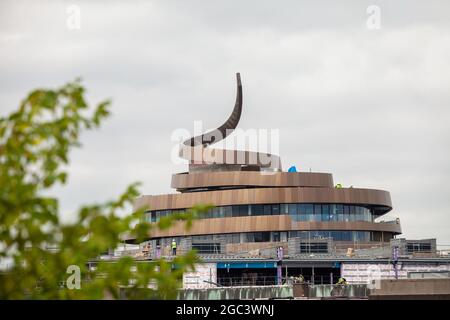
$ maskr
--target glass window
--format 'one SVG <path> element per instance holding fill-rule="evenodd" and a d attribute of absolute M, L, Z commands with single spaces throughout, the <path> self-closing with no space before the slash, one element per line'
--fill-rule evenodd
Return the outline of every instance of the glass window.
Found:
<path fill-rule="evenodd" d="M 251 205 L 251 215 L 254 216 L 262 215 L 263 213 L 263 205 Z"/>
<path fill-rule="evenodd" d="M 321 205 L 319 204 L 315 204 L 314 207 L 314 214 L 316 215 L 320 215 L 321 213 Z"/>
<path fill-rule="evenodd" d="M 337 208 L 335 204 L 330 204 L 330 221 L 338 221 Z"/>
<path fill-rule="evenodd" d="M 306 205 L 304 204 L 298 204 L 298 213 L 301 214 L 306 214 Z"/>
<path fill-rule="evenodd" d="M 306 206 L 305 204 L 299 204 L 298 207 L 298 220 L 301 221 L 308 221 L 308 217 L 307 213 Z"/>
<path fill-rule="evenodd" d="M 246 242 L 269 242 L 270 240 L 270 232 L 255 232 L 251 233 L 246 233 Z"/>
<path fill-rule="evenodd" d="M 224 206 L 223 209 L 224 213 L 224 217 L 232 217 L 232 207 L 230 206 Z"/>
<path fill-rule="evenodd" d="M 360 231 L 361 232 L 357 232 L 359 233 L 359 237 L 358 241 L 361 241 L 366 242 L 370 241 L 370 232 Z"/>
<path fill-rule="evenodd" d="M 311 238 L 314 239 L 319 239 L 320 237 L 319 231 L 312 231 L 310 232 L 311 234 Z"/>
<path fill-rule="evenodd" d="M 350 209 L 350 214 L 353 215 L 354 215 L 354 220 L 357 221 L 361 221 L 361 215 L 359 215 L 358 211 L 357 206 L 351 206 Z"/>
<path fill-rule="evenodd" d="M 226 240 L 226 243 L 239 243 L 240 241 L 240 234 L 238 233 L 231 233 L 233 234 L 228 234 L 225 236 Z"/>
<path fill-rule="evenodd" d="M 341 231 L 342 233 L 342 241 L 350 241 L 354 240 L 352 238 L 352 232 L 348 231 Z"/>
<path fill-rule="evenodd" d="M 344 214 L 345 215 L 349 215 L 350 213 L 350 211 L 349 206 L 345 205 L 343 206 Z"/>
<path fill-rule="evenodd" d="M 213 235 L 195 235 L 197 236 L 192 236 L 192 240 L 195 241 L 209 241 L 213 240 Z"/>
<path fill-rule="evenodd" d="M 340 241 L 341 239 L 340 240 L 340 235 L 338 231 L 331 231 L 330 234 L 331 232 L 331 237 L 332 237 L 334 241 Z"/>
<path fill-rule="evenodd" d="M 288 204 L 280 204 L 280 214 L 287 214 L 289 213 L 288 208 Z"/>
<path fill-rule="evenodd" d="M 280 240 L 280 232 L 272 232 L 272 241 L 275 242 L 279 242 Z"/>
<path fill-rule="evenodd" d="M 234 217 L 238 217 L 240 215 L 239 210 L 239 206 L 235 205 L 233 206 L 232 207 L 232 216 Z"/>
<path fill-rule="evenodd" d="M 358 234 L 357 235 L 356 237 L 356 241 L 360 241 L 365 242 L 370 241 L 370 234 L 369 232 L 359 231 L 354 233 Z"/>
<path fill-rule="evenodd" d="M 409 253 L 420 252 L 431 252 L 431 243 L 418 243 L 412 242 L 414 243 L 407 243 L 407 250 Z"/>
<path fill-rule="evenodd" d="M 321 205 L 319 204 L 315 204 L 314 207 L 314 220 L 312 221 L 321 221 Z"/>
<path fill-rule="evenodd" d="M 349 212 L 348 217 L 349 221 L 355 221 L 356 217 L 356 216 L 355 214 L 351 214 L 351 207 L 349 207 Z M 344 211 L 345 213 L 345 210 Z"/>
<path fill-rule="evenodd" d="M 311 204 L 307 204 L 305 205 L 307 220 L 305 221 L 314 221 L 314 216 L 313 205 Z"/>
<path fill-rule="evenodd" d="M 249 212 L 248 205 L 243 205 L 239 206 L 240 217 L 241 216 L 248 216 L 249 214 Z"/>
<path fill-rule="evenodd" d="M 327 231 L 312 231 L 311 233 L 311 237 L 314 239 L 321 239 L 328 238 L 329 236 L 329 232 Z"/>
<path fill-rule="evenodd" d="M 343 206 L 344 216 L 344 221 L 348 221 L 346 222 L 350 221 L 350 213 L 349 206 L 345 205 Z"/>
<path fill-rule="evenodd" d="M 279 215 L 280 213 L 280 205 L 278 204 L 273 204 L 271 210 L 272 208 L 272 215 Z"/>
<path fill-rule="evenodd" d="M 264 205 L 264 215 L 271 215 L 271 205 Z"/>
<path fill-rule="evenodd" d="M 344 218 L 343 205 L 338 205 L 340 204 L 336 205 L 336 208 L 338 219 L 336 220 L 341 221 L 345 221 Z"/>
<path fill-rule="evenodd" d="M 364 221 L 364 217 L 362 207 L 356 206 L 355 209 L 356 213 L 356 217 L 357 221 Z"/>
<path fill-rule="evenodd" d="M 297 215 L 298 210 L 297 209 L 297 204 L 288 204 L 288 211 L 290 216 L 293 221 L 298 221 L 299 219 L 299 217 Z"/>
<path fill-rule="evenodd" d="M 301 243 L 300 246 L 300 253 L 327 253 L 328 251 L 328 243 L 318 242 L 320 243 Z"/>
<path fill-rule="evenodd" d="M 221 248 L 220 243 L 192 243 L 192 249 L 196 250 L 199 254 L 216 254 L 221 253 Z"/>
<path fill-rule="evenodd" d="M 288 234 L 289 238 L 293 238 L 298 237 L 298 232 L 300 231 L 289 231 L 289 232 Z"/>
<path fill-rule="evenodd" d="M 324 221 L 328 221 L 330 220 L 329 205 L 322 205 L 322 215 L 321 213 L 322 217 L 321 220 Z"/>
<path fill-rule="evenodd" d="M 224 207 L 218 207 L 218 217 L 220 218 L 224 218 L 225 216 L 225 212 Z"/>
<path fill-rule="evenodd" d="M 372 221 L 372 219 L 370 211 L 368 208 L 364 208 L 363 215 L 364 220 L 367 221 Z"/>

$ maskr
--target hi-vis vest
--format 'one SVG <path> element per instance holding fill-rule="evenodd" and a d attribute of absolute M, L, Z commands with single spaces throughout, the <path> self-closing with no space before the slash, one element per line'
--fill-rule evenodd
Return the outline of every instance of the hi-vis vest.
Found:
<path fill-rule="evenodd" d="M 176 249 L 177 246 L 176 241 L 172 241 L 171 247 L 172 249 Z"/>

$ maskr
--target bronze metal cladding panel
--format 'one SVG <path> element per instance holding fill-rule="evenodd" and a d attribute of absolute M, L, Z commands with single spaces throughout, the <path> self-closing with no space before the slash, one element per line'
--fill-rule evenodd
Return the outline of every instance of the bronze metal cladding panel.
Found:
<path fill-rule="evenodd" d="M 355 231 L 377 231 L 392 232 L 397 234 L 401 234 L 401 227 L 399 223 L 375 223 L 362 221 L 348 222 L 295 222 L 287 215 L 279 215 L 277 216 L 258 216 L 223 218 L 203 219 L 194 221 L 191 229 L 186 230 L 184 222 L 177 222 L 169 230 L 153 230 L 151 235 L 153 238 L 158 237 L 184 236 L 191 235 L 214 234 L 248 232 L 275 231 L 292 231 L 297 230 L 301 231 L 318 230 L 332 230 Z"/>
<path fill-rule="evenodd" d="M 333 182 L 332 175 L 327 173 L 312 173 L 302 172 L 296 173 L 292 172 L 277 172 L 266 174 L 259 172 L 231 171 L 233 172 L 208 172 L 202 173 L 176 174 L 172 176 L 172 187 L 180 190 L 192 188 L 212 187 L 231 186 L 250 186 L 273 187 L 324 187 L 333 188 Z"/>
<path fill-rule="evenodd" d="M 154 196 L 142 196 L 136 199 L 135 204 L 136 208 L 144 207 L 153 210 L 178 209 L 188 208 L 192 207 L 196 204 L 211 204 L 217 206 L 247 204 L 282 203 L 334 203 L 353 204 L 372 205 L 388 207 L 388 211 L 393 208 L 389 192 L 381 190 L 369 189 L 347 188 L 339 189 L 333 188 L 285 187 L 281 188 L 263 188 L 241 189 L 198 192 L 160 195 Z"/>

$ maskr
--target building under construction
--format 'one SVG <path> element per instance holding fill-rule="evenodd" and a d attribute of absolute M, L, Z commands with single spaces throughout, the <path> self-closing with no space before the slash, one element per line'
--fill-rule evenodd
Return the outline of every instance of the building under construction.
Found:
<path fill-rule="evenodd" d="M 334 182 L 332 173 L 298 172 L 295 167 L 283 172 L 280 158 L 276 155 L 248 151 L 213 149 L 212 144 L 226 138 L 236 127 L 241 116 L 243 96 L 240 77 L 237 73 L 237 94 L 234 109 L 225 123 L 217 129 L 184 141 L 180 149 L 180 156 L 189 161 L 189 172 L 173 174 L 171 185 L 178 193 L 159 195 L 145 195 L 136 199 L 135 206 L 152 208 L 146 214 L 146 220 L 152 223 L 172 213 L 187 210 L 197 204 L 211 204 L 215 206 L 197 221 L 187 230 L 182 222 L 166 230 L 154 230 L 147 240 L 132 251 L 122 251 L 115 254 L 133 254 L 137 259 L 150 261 L 160 257 L 172 259 L 172 243 L 176 241 L 177 255 L 195 249 L 204 262 L 193 272 L 184 275 L 184 288 L 204 288 L 220 286 L 266 286 L 288 283 L 297 279 L 314 284 L 334 284 L 342 277 L 349 283 L 365 283 L 374 276 L 382 279 L 435 277 L 448 277 L 450 270 L 450 259 L 440 254 L 436 247 L 436 239 L 418 240 L 407 240 L 399 237 L 402 232 L 399 218 L 388 221 L 383 216 L 393 209 L 389 191 L 342 186 Z M 127 238 L 126 243 L 134 243 L 135 239 Z"/>

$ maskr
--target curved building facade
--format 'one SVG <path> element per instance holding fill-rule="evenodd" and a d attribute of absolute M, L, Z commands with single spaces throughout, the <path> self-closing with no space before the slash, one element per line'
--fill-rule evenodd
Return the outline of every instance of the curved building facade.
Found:
<path fill-rule="evenodd" d="M 189 161 L 189 171 L 172 175 L 171 186 L 178 192 L 173 194 L 140 196 L 135 203 L 136 208 L 144 206 L 152 209 L 146 213 L 145 219 L 150 222 L 157 222 L 160 218 L 179 211 L 187 210 L 197 204 L 211 204 L 215 206 L 194 223 L 188 231 L 182 221 L 167 230 L 154 230 L 148 240 L 152 246 L 160 245 L 164 249 L 174 238 L 181 249 L 196 248 L 200 254 L 236 254 L 246 250 L 270 248 L 276 245 L 286 245 L 292 238 L 308 244 L 332 241 L 333 245 L 355 243 L 365 246 L 387 242 L 402 232 L 398 219 L 390 222 L 379 222 L 379 218 L 393 209 L 389 192 L 382 190 L 335 186 L 332 175 L 328 173 L 300 172 L 283 172 L 280 159 L 277 155 L 231 150 L 212 149 L 210 145 L 226 137 L 238 124 L 242 109 L 242 86 L 238 73 L 236 102 L 232 114 L 224 124 L 215 130 L 185 141 L 180 148 L 180 155 Z"/>

